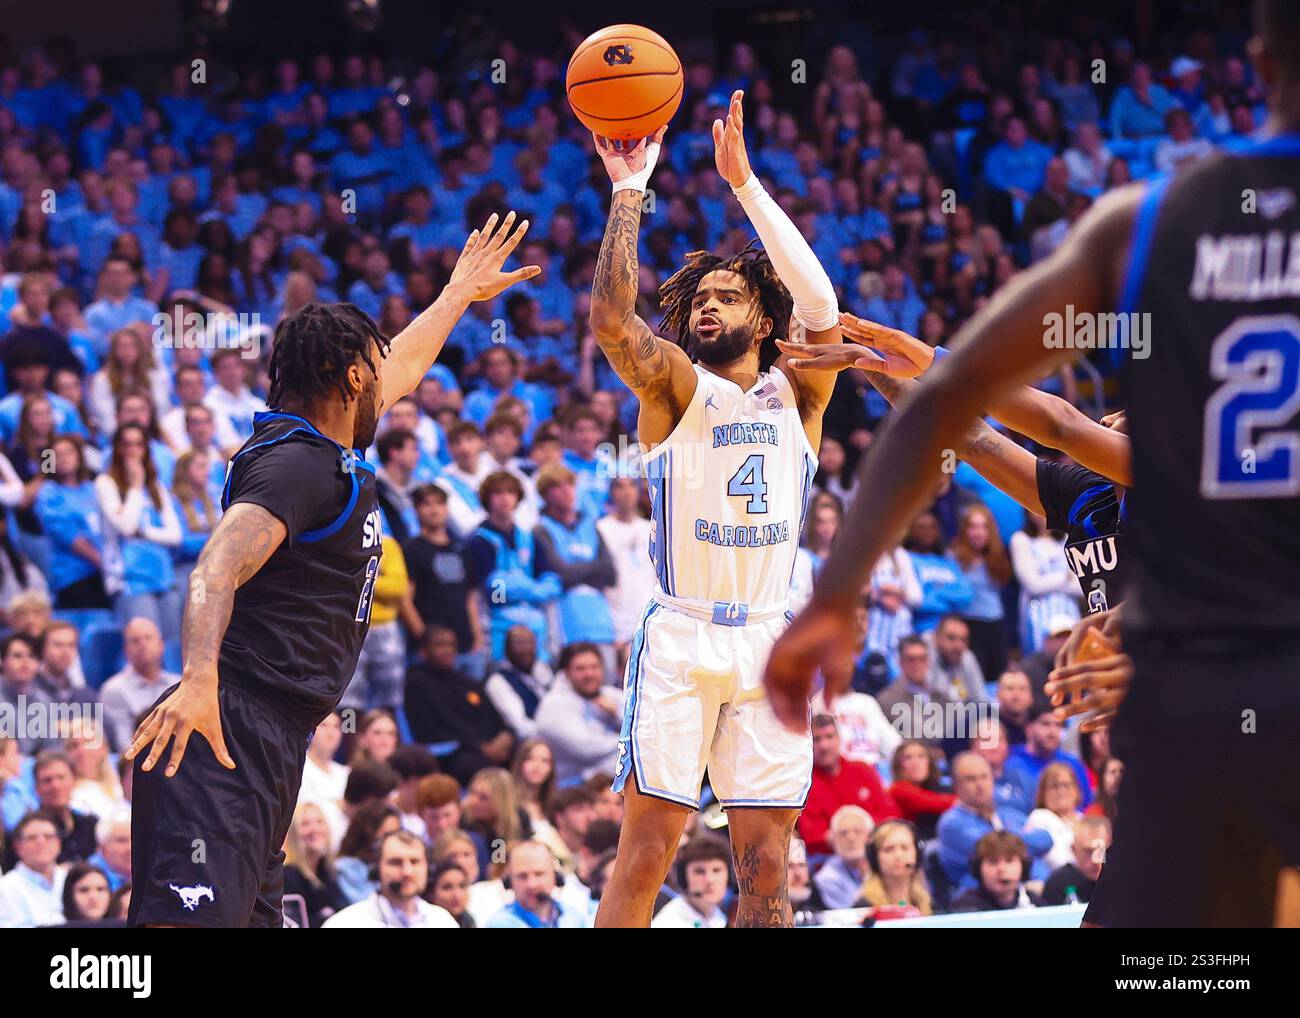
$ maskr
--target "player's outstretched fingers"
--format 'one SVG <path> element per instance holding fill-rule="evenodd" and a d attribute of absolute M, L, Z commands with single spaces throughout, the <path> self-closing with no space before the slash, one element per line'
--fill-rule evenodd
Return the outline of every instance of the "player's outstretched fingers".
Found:
<path fill-rule="evenodd" d="M 501 222 L 500 227 L 489 239 L 489 245 L 494 249 L 499 250 L 505 242 L 509 239 L 511 231 L 511 227 L 516 217 L 516 211 L 510 210 Z"/>
<path fill-rule="evenodd" d="M 175 775 L 183 758 L 190 736 L 195 729 L 186 722 L 175 729 L 171 753 L 164 773 L 167 778 Z"/>
<path fill-rule="evenodd" d="M 130 745 L 123 755 L 129 761 L 134 760 L 141 750 L 154 739 L 162 722 L 160 708 L 154 708 L 139 726 Z"/>
<path fill-rule="evenodd" d="M 499 254 L 502 262 L 516 249 L 529 229 L 530 221 L 525 218 L 513 232 L 506 236 L 500 248 Z M 511 211 L 511 216 L 515 215 Z M 502 231 L 504 236 L 506 231 Z"/>
<path fill-rule="evenodd" d="M 163 711 L 161 725 L 154 739 L 150 753 L 142 765 L 142 770 L 146 772 L 151 771 L 161 757 L 171 739 L 173 731 L 177 723 L 177 716 L 168 708 Z"/>
<path fill-rule="evenodd" d="M 236 765 L 225 743 L 223 730 L 218 717 L 215 728 L 210 731 L 202 731 L 201 733 L 207 740 L 218 762 L 224 767 L 231 770 L 236 769 Z"/>

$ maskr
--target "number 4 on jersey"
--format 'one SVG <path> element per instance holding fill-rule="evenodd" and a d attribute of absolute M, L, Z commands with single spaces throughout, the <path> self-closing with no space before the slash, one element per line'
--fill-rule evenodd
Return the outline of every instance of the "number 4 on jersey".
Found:
<path fill-rule="evenodd" d="M 766 513 L 768 509 L 766 498 L 767 488 L 763 473 L 764 457 L 760 454 L 755 454 L 748 457 L 728 482 L 727 491 L 728 496 L 748 496 L 746 511 L 750 513 Z"/>

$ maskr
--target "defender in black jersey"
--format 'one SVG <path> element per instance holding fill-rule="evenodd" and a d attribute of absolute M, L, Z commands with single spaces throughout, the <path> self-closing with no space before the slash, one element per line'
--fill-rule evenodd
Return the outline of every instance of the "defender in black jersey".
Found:
<path fill-rule="evenodd" d="M 1113 481 L 1085 468 L 1040 458 L 1036 462 L 1036 487 L 1049 530 L 1066 533 L 1065 551 L 1067 563 L 1076 576 L 1090 612 L 1106 611 L 1123 601 L 1125 579 L 1121 551 L 1126 513 L 1124 488 Z"/>
<path fill-rule="evenodd" d="M 140 726 L 126 756 L 135 760 L 132 829 L 134 887 L 129 918 L 131 925 L 198 926 L 281 926 L 282 854 L 313 729 L 335 708 L 352 676 L 369 623 L 372 593 L 379 567 L 383 524 L 377 502 L 374 469 L 361 458 L 385 408 L 415 388 L 437 356 L 451 328 L 472 301 L 491 299 L 514 282 L 537 275 L 536 265 L 505 273 L 500 268 L 528 229 L 509 212 L 498 228 L 497 216 L 471 235 L 440 298 L 390 343 L 366 314 L 351 304 L 310 304 L 277 326 L 271 361 L 269 402 L 277 410 L 256 416 L 253 435 L 231 460 L 222 499 L 224 514 L 191 576 L 183 632 L 184 665 L 180 683 L 162 696 Z M 165 774 L 154 769 L 171 744 Z"/>
<path fill-rule="evenodd" d="M 1283 866 L 1300 863 L 1300 785 L 1259 781 L 1259 775 L 1293 773 L 1300 716 L 1300 401 L 1300 6 L 1288 0 L 1257 0 L 1252 56 L 1271 98 L 1267 138 L 1251 148 L 1198 161 L 1168 184 L 1130 187 L 1103 197 L 1053 255 L 1014 278 L 959 334 L 952 355 L 928 374 L 864 457 L 857 496 L 836 542 L 847 553 L 829 556 L 810 604 L 777 642 L 765 677 L 773 707 L 795 724 L 818 661 L 851 645 L 853 604 L 871 567 L 926 499 L 945 458 L 977 415 L 997 396 L 1078 356 L 1047 324 L 1066 315 L 1146 314 L 1142 346 L 1131 343 L 1124 376 L 1133 460 L 1133 488 L 1126 507 L 1128 591 L 1122 638 L 1137 670 L 1111 736 L 1126 764 L 1114 842 L 1123 850 L 1105 866 L 1113 925 L 1268 925 Z"/>

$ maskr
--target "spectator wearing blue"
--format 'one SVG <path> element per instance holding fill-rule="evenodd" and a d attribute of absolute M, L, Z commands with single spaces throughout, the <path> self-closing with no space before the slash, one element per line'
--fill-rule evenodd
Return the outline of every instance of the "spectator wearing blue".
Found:
<path fill-rule="evenodd" d="M 530 425 L 524 436 L 526 444 L 531 444 L 533 431 L 539 423 L 548 419 L 553 415 L 554 395 L 547 389 L 524 381 L 522 377 L 524 362 L 521 354 L 500 344 L 493 344 L 479 357 L 485 384 L 465 398 L 462 415 L 481 429 L 494 411 L 496 402 L 500 396 L 507 394 L 522 400 L 530 409 Z"/>
<path fill-rule="evenodd" d="M 484 455 L 484 442 L 478 427 L 469 421 L 459 421 L 448 430 L 447 443 L 453 460 L 439 473 L 436 483 L 448 494 L 449 528 L 456 539 L 469 540 L 483 519 L 486 511 L 479 498 L 481 484 L 494 472 L 489 457 Z"/>
<path fill-rule="evenodd" d="M 147 393 L 138 390 L 124 392 L 117 400 L 116 419 L 118 429 L 127 424 L 136 424 L 143 428 L 149 439 L 149 450 L 157 476 L 164 485 L 170 485 L 174 475 L 176 456 L 164 440 L 158 426 L 154 405 Z M 105 437 L 111 439 L 111 435 Z"/>
<path fill-rule="evenodd" d="M 1025 831 L 1025 813 L 996 802 L 991 766 L 984 758 L 973 752 L 963 752 L 955 758 L 952 766 L 954 786 L 959 801 L 939 817 L 937 828 L 939 862 L 951 884 L 959 890 L 975 887 L 977 882 L 971 868 L 976 846 L 982 837 L 994 831 L 1006 831 L 1021 836 L 1033 860 L 1032 874 L 1033 878 L 1045 878 L 1048 872 L 1045 859 L 1053 844 L 1050 834 L 1044 830 Z"/>
<path fill-rule="evenodd" d="M 557 207 L 567 200 L 567 193 L 557 184 L 543 178 L 541 158 L 532 150 L 524 150 L 514 160 L 517 183 L 507 191 L 506 202 L 508 207 L 518 210 L 520 217 L 529 219 L 531 228 L 537 236 L 544 236 L 549 232 L 551 220 Z"/>
<path fill-rule="evenodd" d="M 265 199 L 258 195 L 241 195 L 234 173 L 216 175 L 212 182 L 211 209 L 198 217 L 200 225 L 215 221 L 222 221 L 227 225 L 236 240 L 243 240 L 257 224 L 265 207 Z"/>
<path fill-rule="evenodd" d="M 432 200 L 429 188 L 421 183 L 407 189 L 403 197 L 403 218 L 388 232 L 389 239 L 393 241 L 404 239 L 409 241 L 411 260 L 419 261 L 438 248 L 441 229 L 431 218 Z"/>
<path fill-rule="evenodd" d="M 220 518 L 219 499 L 215 497 L 211 481 L 213 462 L 211 455 L 206 449 L 191 448 L 178 458 L 172 485 L 176 514 L 181 530 L 181 541 L 174 551 L 175 589 L 183 595 L 188 587 L 188 578 L 197 562 L 198 557 Z M 194 410 L 210 413 L 206 408 L 199 407 Z"/>
<path fill-rule="evenodd" d="M 1029 137 L 1024 121 L 1019 117 L 1012 116 L 1007 122 L 1003 140 L 991 148 L 986 157 L 984 172 L 988 184 L 996 190 L 1005 192 L 1018 201 L 1027 203 L 1042 186 L 1047 166 L 1053 155 L 1053 149 Z"/>
<path fill-rule="evenodd" d="M 142 217 L 138 209 L 139 197 L 135 184 L 125 180 L 113 180 L 106 189 L 109 202 L 109 214 L 97 220 L 91 231 L 89 246 L 82 251 L 82 267 L 89 272 L 100 264 L 108 253 L 115 238 L 124 232 L 134 234 L 139 241 L 145 263 L 150 266 L 156 264 L 161 239 L 156 227 Z"/>
<path fill-rule="evenodd" d="M 556 898 L 556 876 L 559 864 L 549 847 L 537 840 L 524 840 L 510 848 L 505 874 L 516 899 L 502 908 L 487 922 L 487 927 L 501 929 L 580 928 L 590 927 L 594 918 L 591 914 L 583 915 L 569 906 L 562 906 Z"/>
<path fill-rule="evenodd" d="M 510 295 L 505 304 L 508 327 L 506 342 L 509 348 L 526 351 L 532 367 L 530 373 L 546 388 L 563 385 L 578 373 L 577 348 L 571 334 L 571 320 L 558 319 L 542 320 L 539 301 L 525 292 Z"/>
<path fill-rule="evenodd" d="M 1007 774 L 1006 765 L 1012 744 L 1010 732 L 1007 725 L 1007 711 L 998 698 L 1002 713 L 1000 720 L 988 715 L 978 720 L 975 735 L 971 742 L 971 749 L 988 763 L 991 769 L 995 804 L 998 808 L 1007 807 L 1027 816 L 1034 806 L 1034 800 L 1019 783 Z"/>
<path fill-rule="evenodd" d="M 557 574 L 564 590 L 558 604 L 559 628 L 553 635 L 560 646 L 580 641 L 598 645 L 611 671 L 615 663 L 613 654 L 614 628 L 605 593 L 618 582 L 613 560 L 596 526 L 596 518 L 579 508 L 576 475 L 564 465 L 552 464 L 539 471 L 536 480 L 537 491 L 543 502 L 543 509 L 534 534 L 539 571 Z"/>
<path fill-rule="evenodd" d="M 114 599 L 119 622 L 123 625 L 135 618 L 147 618 L 159 627 L 165 640 L 179 637 L 181 608 L 180 599 L 174 587 L 172 552 L 181 545 L 182 531 L 169 491 L 159 478 L 149 451 L 149 438 L 143 426 L 125 423 L 114 433 L 109 468 L 95 479 L 94 484 L 105 533 L 104 571 L 107 590 Z"/>
<path fill-rule="evenodd" d="M 14 525 L 8 532 L 20 553 L 32 562 L 45 577 L 49 574 L 49 541 L 35 512 L 34 505 L 41 488 L 50 479 L 47 473 L 49 450 L 56 432 L 50 402 L 43 393 L 24 398 L 15 436 L 4 448 L 23 490 L 21 500 L 13 509 Z"/>
<path fill-rule="evenodd" d="M 1062 724 L 1056 717 L 1054 712 L 1046 703 L 1036 702 L 1030 709 L 1025 727 L 1025 742 L 1010 749 L 1006 765 L 1006 776 L 1018 786 L 1030 801 L 1034 799 L 1039 779 L 1044 769 L 1051 763 L 1064 763 L 1071 767 L 1079 783 L 1082 795 L 1080 808 L 1086 808 L 1092 800 L 1091 786 L 1087 769 L 1081 759 L 1061 748 Z"/>
<path fill-rule="evenodd" d="M 293 139 L 311 153 L 314 158 L 327 161 L 331 159 L 344 148 L 345 142 L 342 134 L 332 126 L 327 100 L 320 93 L 310 92 L 304 101 L 305 123 L 297 138 Z"/>
<path fill-rule="evenodd" d="M 371 111 L 385 94 L 383 88 L 372 85 L 368 79 L 365 59 L 357 54 L 350 54 L 344 59 L 342 71 L 343 83 L 327 92 L 331 117 L 339 118 L 359 115 Z"/>
<path fill-rule="evenodd" d="M 35 513 L 50 539 L 49 584 L 54 593 L 55 609 L 110 608 L 102 570 L 104 545 L 102 521 L 89 467 L 85 463 L 83 442 L 77 435 L 57 436 L 53 443 L 53 475 L 41 488 L 35 503 Z"/>
<path fill-rule="evenodd" d="M 405 291 L 401 278 L 392 270 L 388 256 L 382 248 L 376 247 L 365 255 L 361 278 L 355 281 L 348 290 L 347 300 L 356 305 L 377 321 L 380 317 L 385 299 L 395 295 L 402 296 Z"/>
<path fill-rule="evenodd" d="M 945 614 L 965 612 L 974 597 L 974 588 L 957 563 L 948 557 L 943 546 L 941 529 L 935 514 L 926 511 L 915 518 L 903 543 L 904 550 L 909 554 L 914 573 L 922 591 L 922 602 L 912 610 L 915 633 L 924 633 L 936 627 Z"/>
<path fill-rule="evenodd" d="M 505 471 L 488 475 L 480 487 L 479 498 L 486 512 L 486 519 L 476 530 L 469 546 L 479 576 L 483 578 L 485 597 L 487 602 L 492 659 L 504 657 L 506 631 L 514 624 L 526 625 L 535 635 L 544 655 L 549 642 L 546 608 L 558 599 L 562 591 L 561 581 L 554 573 L 539 571 L 532 534 L 516 525 L 515 513 L 524 493 L 519 480 Z"/>
<path fill-rule="evenodd" d="M 350 192 L 355 201 L 355 212 L 362 221 L 373 221 L 383 212 L 385 196 L 393 170 L 390 160 L 375 147 L 373 132 L 368 122 L 360 118 L 351 124 L 347 132 L 348 147 L 330 161 L 330 172 L 337 190 Z"/>
<path fill-rule="evenodd" d="M 571 330 L 574 317 L 574 292 L 554 271 L 555 255 L 551 244 L 543 240 L 533 240 L 523 243 L 520 256 L 524 263 L 538 265 L 542 270 L 539 275 L 519 285 L 520 291 L 535 299 L 538 304 L 542 331 L 552 335 Z M 713 172 L 712 179 L 720 179 Z"/>
<path fill-rule="evenodd" d="M 1187 113 L 1196 114 L 1205 100 L 1205 86 L 1202 76 L 1203 65 L 1195 59 L 1181 55 L 1170 64 L 1170 76 L 1175 84 L 1169 94 Z"/>
<path fill-rule="evenodd" d="M 1112 103 L 1109 116 L 1110 133 L 1113 138 L 1138 139 L 1164 134 L 1166 113 L 1178 106 L 1178 101 L 1163 87 L 1153 82 L 1150 66 L 1140 62 L 1133 65 L 1128 83 L 1118 90 Z"/>
<path fill-rule="evenodd" d="M 156 268 L 163 291 L 191 290 L 197 285 L 199 264 L 206 251 L 197 244 L 198 222 L 196 215 L 188 209 L 173 209 L 167 213 L 157 257 Z"/>
<path fill-rule="evenodd" d="M 276 62 L 275 73 L 276 83 L 274 89 L 265 95 L 261 102 L 261 116 L 264 121 L 275 124 L 287 129 L 300 121 L 302 104 L 308 91 L 307 86 L 300 81 L 300 70 L 295 60 L 283 58 Z"/>
<path fill-rule="evenodd" d="M 100 361 L 95 338 L 82 316 L 80 295 L 72 287 L 63 287 L 54 291 L 50 298 L 49 310 L 51 321 L 51 328 L 66 340 L 69 347 L 81 363 L 83 376 L 90 374 L 99 369 Z"/>
<path fill-rule="evenodd" d="M 969 644 L 985 676 L 998 676 L 1004 670 L 1007 653 L 1007 639 L 1001 591 L 1012 579 L 1012 568 L 992 513 L 981 503 L 972 503 L 963 510 L 956 535 L 949 548 L 949 556 L 960 569 L 973 590 L 973 597 L 961 613 L 969 628 Z"/>
<path fill-rule="evenodd" d="M 882 272 L 883 291 L 867 303 L 863 313 L 866 318 L 886 326 L 906 332 L 910 335 L 919 335 L 921 319 L 925 312 L 925 305 L 916 292 L 907 275 L 898 263 L 892 261 L 886 264 Z"/>
<path fill-rule="evenodd" d="M 321 199 L 316 189 L 319 171 L 312 153 L 300 148 L 294 150 L 289 163 L 290 182 L 272 190 L 271 197 L 275 201 L 294 206 L 306 203 L 310 208 L 313 215 L 319 216 L 321 211 Z"/>
<path fill-rule="evenodd" d="M 95 337 L 101 355 L 106 349 L 109 336 L 118 330 L 139 322 L 147 323 L 151 327 L 158 310 L 156 305 L 132 293 L 138 281 L 137 274 L 129 259 L 110 255 L 104 262 L 99 277 L 100 298 L 85 309 L 85 320 L 88 328 Z"/>
<path fill-rule="evenodd" d="M 617 471 L 616 465 L 606 450 L 600 447 L 606 436 L 606 427 L 596 412 L 589 407 L 580 407 L 569 414 L 564 429 L 564 450 L 562 462 L 577 475 L 579 507 L 593 519 L 598 519 L 606 513 L 610 480 Z"/>
<path fill-rule="evenodd" d="M 0 401 L 0 437 L 7 443 L 12 442 L 18 433 L 20 418 L 31 400 L 39 399 L 47 402 L 53 417 L 53 429 L 55 433 L 84 435 L 86 430 L 76 406 L 46 388 L 52 371 L 48 353 L 34 344 L 16 343 L 11 347 L 6 343 L 5 370 L 13 390 Z"/>

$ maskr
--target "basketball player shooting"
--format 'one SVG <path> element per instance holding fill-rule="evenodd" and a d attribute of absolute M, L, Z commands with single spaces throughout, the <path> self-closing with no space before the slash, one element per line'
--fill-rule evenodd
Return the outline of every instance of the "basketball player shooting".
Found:
<path fill-rule="evenodd" d="M 270 366 L 270 412 L 256 415 L 253 435 L 231 460 L 222 501 L 224 516 L 204 548 L 190 580 L 183 630 L 183 676 L 142 721 L 125 756 L 135 760 L 132 831 L 134 889 L 129 916 L 131 925 L 235 927 L 281 927 L 283 845 L 295 807 L 310 734 L 338 703 L 353 673 L 368 626 L 382 533 L 373 468 L 359 456 L 373 441 L 378 419 L 394 402 L 415 389 L 441 350 L 452 327 L 473 301 L 490 300 L 509 286 L 540 273 L 536 265 L 503 273 L 502 264 L 523 238 L 528 226 L 510 213 L 471 234 L 440 297 L 390 342 L 367 315 L 352 304 L 309 304 L 277 326 Z M 155 768 L 171 745 L 164 773 Z"/>
<path fill-rule="evenodd" d="M 697 808 L 705 767 L 728 820 L 740 893 L 738 926 L 788 926 L 793 922 L 785 881 L 789 838 L 811 783 L 811 737 L 782 729 L 763 695 L 761 676 L 767 652 L 787 623 L 788 589 L 820 444 L 822 414 L 836 380 L 833 372 L 790 373 L 775 347 L 794 315 L 812 343 L 840 343 L 835 291 L 806 242 L 753 175 L 744 146 L 741 91 L 734 93 L 726 120 L 713 124 L 716 166 L 732 188 L 764 245 L 728 257 L 695 251 L 659 291 L 668 340 L 657 336 L 635 312 L 638 284 L 637 238 L 643 198 L 665 132 L 624 149 L 596 136 L 596 145 L 614 186 L 612 205 L 593 285 L 590 324 L 610 364 L 639 399 L 639 433 L 653 510 L 652 556 L 657 572 L 656 591 L 635 634 L 627 671 L 625 711 L 614 787 L 627 801 L 614 874 L 601 899 L 597 926 L 648 926 L 654 901 L 678 847 L 686 818 Z"/>
<path fill-rule="evenodd" d="M 1259 773 L 1290 772 L 1300 728 L 1300 595 L 1295 584 L 1300 551 L 1300 240 L 1300 7 L 1289 0 L 1257 0 L 1251 57 L 1269 92 L 1270 116 L 1259 141 L 1200 160 L 1173 178 L 1126 188 L 1100 200 L 1053 255 L 1017 276 L 962 330 L 948 356 L 902 401 L 863 461 L 858 492 L 809 605 L 776 644 L 764 677 L 773 706 L 793 732 L 804 730 L 813 675 L 820 661 L 850 643 L 854 605 L 864 580 L 932 490 L 945 450 L 955 448 L 985 405 L 1077 357 L 1077 351 L 1045 342 L 1045 323 L 1066 312 L 1150 314 L 1148 357 L 1127 356 L 1124 367 L 1135 490 L 1128 523 L 1134 574 L 1123 611 L 1124 647 L 1135 663 L 1131 689 L 1114 722 L 1112 742 L 1126 766 L 1114 842 L 1124 851 L 1106 863 L 1115 925 L 1205 926 L 1270 924 L 1281 874 L 1300 863 L 1300 791 L 1251 781 Z M 1196 746 L 1197 754 L 1170 752 L 1176 746 Z"/>

